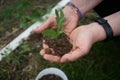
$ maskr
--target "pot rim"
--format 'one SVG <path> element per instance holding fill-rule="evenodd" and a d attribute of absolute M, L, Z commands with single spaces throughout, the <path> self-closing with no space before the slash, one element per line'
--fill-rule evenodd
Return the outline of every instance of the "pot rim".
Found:
<path fill-rule="evenodd" d="M 39 80 L 41 78 L 45 75 L 52 74 L 56 75 L 60 77 L 64 80 L 68 80 L 67 76 L 65 74 L 62 70 L 59 69 L 54 67 L 49 67 L 51 68 L 42 69 L 44 70 L 40 71 L 35 80 Z"/>

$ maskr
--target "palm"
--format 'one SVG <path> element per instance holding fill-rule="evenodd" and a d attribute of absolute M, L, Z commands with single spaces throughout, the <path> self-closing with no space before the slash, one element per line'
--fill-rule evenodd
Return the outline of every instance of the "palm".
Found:
<path fill-rule="evenodd" d="M 73 46 L 72 50 L 67 54 L 66 54 L 61 58 L 61 62 L 72 61 L 73 61 L 87 54 L 91 47 L 93 43 L 91 37 L 91 36 L 85 27 L 86 26 L 82 26 L 80 27 L 79 27 L 72 31 L 72 33 L 70 35 L 70 41 Z"/>

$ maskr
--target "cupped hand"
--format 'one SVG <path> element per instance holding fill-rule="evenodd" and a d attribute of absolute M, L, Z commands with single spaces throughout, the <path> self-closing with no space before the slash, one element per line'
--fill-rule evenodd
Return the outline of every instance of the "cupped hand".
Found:
<path fill-rule="evenodd" d="M 63 24 L 64 28 L 64 32 L 69 36 L 72 31 L 76 26 L 78 21 L 78 14 L 76 14 L 70 6 L 66 6 L 63 10 L 65 18 L 65 22 Z M 45 30 L 51 27 L 54 29 L 57 28 L 57 23 L 56 22 L 55 15 L 50 16 L 39 28 L 38 28 L 32 31 L 35 33 L 40 33 Z"/>
<path fill-rule="evenodd" d="M 53 54 L 55 54 L 54 50 L 44 43 L 43 45 L 43 49 L 41 49 L 40 53 L 41 57 L 42 55 L 44 59 L 49 61 L 52 62 L 60 62 L 61 57 L 60 57 L 56 55 Z M 48 48 L 53 52 L 49 54 L 45 53 L 47 51 L 44 51 Z"/>
<path fill-rule="evenodd" d="M 87 54 L 92 46 L 94 42 L 93 37 L 92 31 L 91 33 L 90 30 L 88 29 L 90 29 L 88 25 L 83 25 L 85 26 L 81 26 L 72 31 L 72 33 L 70 35 L 70 41 L 73 46 L 71 51 L 63 56 L 60 60 L 60 62 L 65 62 L 74 61 Z"/>
<path fill-rule="evenodd" d="M 95 42 L 93 38 L 94 38 L 93 35 L 94 37 L 92 30 L 91 32 L 91 27 L 93 27 L 88 25 L 84 25 L 79 27 L 75 29 L 74 29 L 70 35 L 70 41 L 73 46 L 72 50 L 68 53 L 67 53 L 61 57 L 56 56 L 54 55 L 46 54 L 45 51 L 46 48 L 48 48 L 50 47 L 45 44 L 43 44 L 43 48 L 40 52 L 40 53 L 43 57 L 45 59 L 52 62 L 63 62 L 74 61 L 79 58 L 87 54 L 89 51 L 91 47 Z M 50 49 L 52 50 L 52 54 L 54 54 L 54 50 Z"/>

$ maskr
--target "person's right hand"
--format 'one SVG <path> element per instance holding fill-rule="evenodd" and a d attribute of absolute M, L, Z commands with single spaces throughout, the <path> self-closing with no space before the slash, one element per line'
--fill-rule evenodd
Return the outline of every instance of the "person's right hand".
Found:
<path fill-rule="evenodd" d="M 70 7 L 72 6 L 66 6 L 63 10 L 65 18 L 65 22 L 63 23 L 64 29 L 65 34 L 67 34 L 68 38 L 70 34 L 75 27 L 76 27 L 78 20 L 79 17 L 78 14 L 76 14 L 72 8 Z M 45 30 L 51 27 L 54 29 L 58 27 L 55 25 L 57 25 L 55 17 L 55 15 L 53 15 L 47 19 L 39 28 L 33 30 L 34 33 L 40 33 Z"/>

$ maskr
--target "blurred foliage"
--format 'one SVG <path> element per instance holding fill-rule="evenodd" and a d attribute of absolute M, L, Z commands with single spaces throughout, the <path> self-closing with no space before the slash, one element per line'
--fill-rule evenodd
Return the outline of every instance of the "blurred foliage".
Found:
<path fill-rule="evenodd" d="M 5 34 L 6 31 L 11 31 L 12 26 L 13 27 L 22 28 L 26 28 L 30 26 L 32 24 L 37 21 L 41 21 L 41 16 L 42 16 L 46 13 L 50 11 L 50 10 L 55 4 L 58 0 L 56 0 L 53 4 L 53 1 L 45 0 L 44 1 L 40 0 L 17 0 L 15 1 L 9 1 L 7 2 L 9 3 L 5 2 L 7 4 L 3 4 L 3 7 L 1 4 L 0 13 L 1 13 L 0 18 L 0 35 L 1 37 L 4 33 Z M 48 7 L 45 6 L 50 6 Z"/>

